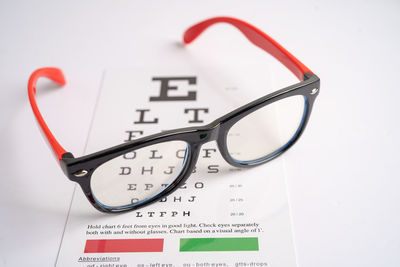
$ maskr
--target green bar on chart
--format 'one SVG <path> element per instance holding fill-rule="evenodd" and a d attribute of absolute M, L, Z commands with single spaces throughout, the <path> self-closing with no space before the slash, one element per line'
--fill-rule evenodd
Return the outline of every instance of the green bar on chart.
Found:
<path fill-rule="evenodd" d="M 258 242 L 258 238 L 254 237 L 245 237 L 241 238 L 180 238 L 180 252 L 189 252 L 212 251 L 258 251 L 259 249 Z"/>

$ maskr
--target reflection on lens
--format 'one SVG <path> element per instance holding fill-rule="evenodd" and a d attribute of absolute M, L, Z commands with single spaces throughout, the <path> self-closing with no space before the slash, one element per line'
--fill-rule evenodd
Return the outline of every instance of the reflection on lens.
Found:
<path fill-rule="evenodd" d="M 227 144 L 228 152 L 235 161 L 245 164 L 254 163 L 261 161 L 273 156 L 288 146 L 298 134 L 301 128 L 305 118 L 307 103 L 305 97 L 298 95 L 285 98 L 272 103 L 257 110 L 244 117 L 231 127 L 228 133 L 227 140 Z"/>
<path fill-rule="evenodd" d="M 185 164 L 188 153 L 188 144 L 183 141 L 168 141 L 141 148 L 108 161 L 97 168 L 93 173 L 91 179 L 91 188 L 96 201 L 103 206 L 107 208 L 118 208 L 122 209 L 139 203 L 149 199 L 157 195 L 166 189 L 180 174 Z"/>

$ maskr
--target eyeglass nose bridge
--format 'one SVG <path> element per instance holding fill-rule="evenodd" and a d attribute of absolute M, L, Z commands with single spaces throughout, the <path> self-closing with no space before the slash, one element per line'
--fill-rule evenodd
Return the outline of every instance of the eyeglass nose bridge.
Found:
<path fill-rule="evenodd" d="M 196 133 L 198 140 L 198 145 L 199 143 L 201 145 L 212 141 L 216 141 L 218 138 L 219 137 L 220 125 L 219 123 L 213 123 L 206 125 L 199 128 Z"/>

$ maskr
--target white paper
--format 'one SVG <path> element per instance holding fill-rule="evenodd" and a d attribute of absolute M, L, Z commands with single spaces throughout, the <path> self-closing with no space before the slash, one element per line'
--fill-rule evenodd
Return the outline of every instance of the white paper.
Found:
<path fill-rule="evenodd" d="M 281 157 L 255 168 L 243 169 L 232 167 L 223 160 L 215 143 L 211 142 L 203 146 L 196 167 L 196 172 L 191 175 L 184 186 L 162 201 L 138 210 L 118 215 L 103 214 L 93 208 L 86 199 L 80 188 L 76 186 L 56 266 L 110 266 L 296 266 L 295 251 L 293 241 L 284 170 Z M 213 66 L 211 72 L 192 67 L 158 67 L 138 69 L 113 69 L 105 72 L 101 89 L 87 144 L 86 155 L 124 142 L 128 137 L 128 131 L 143 131 L 143 136 L 170 129 L 204 125 L 236 108 L 270 92 L 269 88 L 271 77 L 267 76 L 268 70 L 249 67 L 247 73 L 243 73 L 243 69 L 232 66 Z M 258 239 L 258 249 L 254 251 L 234 251 L 180 252 L 180 238 L 227 238 L 253 237 Z M 95 239 L 163 239 L 163 252 L 100 253 L 84 253 L 86 241 Z M 189 85 L 187 81 L 171 81 L 170 85 L 177 86 L 178 90 L 169 92 L 170 96 L 187 95 L 188 91 L 196 91 L 196 101 L 188 101 L 149 102 L 149 97 L 160 95 L 160 82 L 151 80 L 155 77 L 196 77 L 196 84 Z M 158 117 L 158 124 L 135 124 L 139 117 L 138 109 L 148 109 L 146 119 L 151 120 Z M 199 118 L 203 123 L 189 123 L 193 118 L 193 113 L 183 111 L 192 108 L 207 108 L 209 113 L 199 112 Z"/>

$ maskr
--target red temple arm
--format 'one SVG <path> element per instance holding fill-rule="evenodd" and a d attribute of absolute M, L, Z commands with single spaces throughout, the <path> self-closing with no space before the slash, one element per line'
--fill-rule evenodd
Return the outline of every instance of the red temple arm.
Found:
<path fill-rule="evenodd" d="M 309 69 L 290 53 L 278 43 L 269 36 L 257 28 L 245 22 L 238 19 L 227 17 L 216 17 L 201 22 L 191 27 L 185 31 L 183 39 L 185 44 L 191 43 L 195 39 L 205 30 L 209 27 L 217 23 L 223 22 L 228 23 L 234 26 L 240 30 L 247 38 L 250 41 L 255 45 L 266 51 L 278 60 L 284 65 L 301 81 L 304 79 L 304 74 L 308 72 L 308 73 L 312 73 Z"/>
<path fill-rule="evenodd" d="M 34 114 L 41 128 L 59 161 L 62 159 L 62 155 L 66 152 L 63 147 L 59 144 L 49 129 L 44 120 L 39 110 L 35 99 L 36 87 L 37 80 L 41 77 L 46 77 L 59 84 L 63 86 L 66 82 L 63 74 L 60 69 L 56 68 L 41 68 L 32 73 L 29 80 L 28 85 L 28 94 L 31 106 Z"/>

